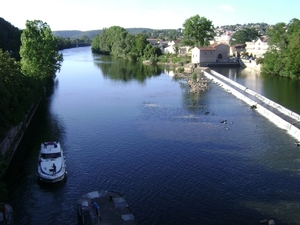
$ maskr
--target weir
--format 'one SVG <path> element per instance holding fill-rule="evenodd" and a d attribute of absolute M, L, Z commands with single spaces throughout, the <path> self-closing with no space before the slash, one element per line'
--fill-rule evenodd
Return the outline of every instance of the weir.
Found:
<path fill-rule="evenodd" d="M 215 71 L 211 70 L 210 71 L 202 70 L 207 79 L 209 79 L 220 86 L 225 90 L 245 102 L 262 115 L 268 119 L 273 123 L 279 127 L 287 131 L 289 135 L 297 139 L 298 144 L 300 140 L 300 115 L 282 106 L 251 90 L 244 86 L 239 84 L 220 74 Z"/>

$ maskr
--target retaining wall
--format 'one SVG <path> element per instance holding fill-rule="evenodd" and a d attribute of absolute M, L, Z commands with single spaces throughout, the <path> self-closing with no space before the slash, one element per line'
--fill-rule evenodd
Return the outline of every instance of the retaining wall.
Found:
<path fill-rule="evenodd" d="M 0 152 L 3 156 L 3 159 L 9 163 L 10 163 L 11 160 L 18 146 L 30 123 L 32 118 L 36 111 L 37 107 L 38 107 L 41 100 L 39 102 L 35 104 L 30 108 L 29 113 L 25 116 L 23 121 L 21 122 L 16 126 L 11 128 L 7 133 L 7 134 L 1 142 L 0 145 Z"/>
<path fill-rule="evenodd" d="M 267 109 L 253 100 L 249 98 L 240 92 L 231 87 L 222 81 L 223 80 L 246 92 L 254 96 L 275 109 L 296 120 L 300 122 L 300 116 L 294 112 L 293 112 L 274 102 L 255 92 L 249 89 L 244 86 L 237 83 L 212 70 L 211 74 L 204 70 L 204 75 L 209 79 L 218 84 L 224 89 L 245 102 L 251 106 L 256 105 L 256 111 L 257 111 L 276 125 L 281 128 L 287 130 L 287 132 L 298 140 L 300 140 L 300 130 L 292 124 L 288 122 L 271 111 Z"/>

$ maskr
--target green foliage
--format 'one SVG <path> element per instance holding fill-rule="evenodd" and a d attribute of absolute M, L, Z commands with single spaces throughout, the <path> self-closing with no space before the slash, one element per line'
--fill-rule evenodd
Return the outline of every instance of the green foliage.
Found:
<path fill-rule="evenodd" d="M 20 70 L 20 65 L 14 59 L 9 56 L 8 52 L 4 52 L 0 51 L 0 100 L 1 98 L 0 111 L 1 116 L 0 119 L 0 137 L 4 134 L 7 129 L 14 125 L 16 125 L 21 121 L 33 102 L 37 101 L 37 94 L 33 86 L 36 86 L 30 77 L 27 77 L 22 74 Z"/>
<path fill-rule="evenodd" d="M 62 54 L 58 53 L 58 41 L 56 37 L 54 37 L 49 26 L 45 23 L 39 20 L 30 21 L 26 20 L 26 29 L 22 31 L 21 39 L 22 45 L 20 50 L 21 60 L 21 67 L 22 71 L 26 76 L 33 77 L 40 80 L 44 82 L 48 82 L 56 77 L 56 72 L 60 70 L 63 59 Z"/>
<path fill-rule="evenodd" d="M 238 44 L 244 44 L 245 42 L 249 42 L 253 40 L 255 40 L 260 36 L 258 32 L 255 28 L 244 28 L 246 29 L 239 30 L 232 35 L 231 44 L 231 45 Z"/>
<path fill-rule="evenodd" d="M 157 61 L 157 57 L 162 54 L 159 48 L 152 47 L 146 39 L 145 34 L 136 34 L 138 35 L 129 34 L 124 28 L 116 26 L 111 27 L 103 29 L 101 35 L 97 35 L 93 38 L 92 43 L 92 52 L 107 55 L 111 55 L 120 58 L 132 60 L 149 60 L 153 62 Z"/>
<path fill-rule="evenodd" d="M 212 22 L 204 17 L 200 17 L 199 15 L 194 15 L 196 16 L 191 17 L 184 22 L 183 27 L 184 27 L 183 34 L 183 43 L 184 45 L 195 46 L 205 46 L 209 45 L 209 40 L 212 40 L 214 37 L 214 28 Z"/>
<path fill-rule="evenodd" d="M 185 55 L 179 56 L 171 54 L 164 54 L 158 57 L 158 62 L 161 63 L 180 63 L 182 65 L 186 64 L 191 62 L 191 57 L 189 55 Z"/>
<path fill-rule="evenodd" d="M 176 69 L 176 72 L 179 73 L 183 73 L 184 72 L 184 68 L 182 67 L 180 67 Z"/>
<path fill-rule="evenodd" d="M 197 81 L 197 75 L 194 71 L 191 76 L 191 80 L 195 82 Z"/>
<path fill-rule="evenodd" d="M 58 42 L 58 49 L 61 50 L 70 48 L 86 46 L 90 46 L 91 45 L 91 41 L 88 36 L 84 36 L 80 38 L 70 38 L 56 37 L 56 38 Z"/>
<path fill-rule="evenodd" d="M 300 20 L 296 19 L 292 19 L 289 24 L 279 23 L 275 25 L 272 29 L 268 29 L 267 32 L 270 38 L 269 43 L 269 50 L 265 53 L 263 62 L 262 67 L 262 72 L 267 74 L 276 75 L 293 78 L 300 79 Z"/>

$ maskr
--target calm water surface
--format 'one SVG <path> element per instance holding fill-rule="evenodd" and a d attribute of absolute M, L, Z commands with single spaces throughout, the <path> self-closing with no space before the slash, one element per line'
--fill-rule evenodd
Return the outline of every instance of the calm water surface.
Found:
<path fill-rule="evenodd" d="M 199 94 L 191 94 L 184 80 L 176 80 L 161 69 L 154 67 L 149 67 L 92 55 L 89 47 L 63 50 L 64 58 L 62 69 L 58 75 L 54 93 L 43 101 L 28 131 L 20 145 L 8 171 L 9 203 L 14 207 L 16 224 L 77 224 L 76 201 L 82 194 L 92 191 L 106 189 L 119 192 L 124 195 L 136 219 L 139 224 L 162 224 L 253 225 L 266 218 L 275 220 L 277 224 L 300 225 L 300 190 L 300 161 L 299 148 L 295 144 L 295 140 L 284 131 L 278 128 L 244 103 L 214 84 L 210 84 L 208 92 Z M 59 185 L 41 185 L 36 182 L 37 159 L 40 143 L 48 140 L 60 140 L 66 154 L 68 177 L 67 181 Z M 227 119 L 227 125 L 221 122 Z M 263 91 L 264 84 L 260 84 Z"/>

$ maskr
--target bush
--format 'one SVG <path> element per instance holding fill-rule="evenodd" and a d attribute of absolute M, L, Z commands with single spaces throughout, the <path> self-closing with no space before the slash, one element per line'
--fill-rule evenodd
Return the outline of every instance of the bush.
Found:
<path fill-rule="evenodd" d="M 256 65 L 263 64 L 263 59 L 264 58 L 260 57 L 256 59 Z"/>
<path fill-rule="evenodd" d="M 181 73 L 185 72 L 184 71 L 184 68 L 182 67 L 178 67 L 180 68 L 177 68 L 176 72 Z"/>

